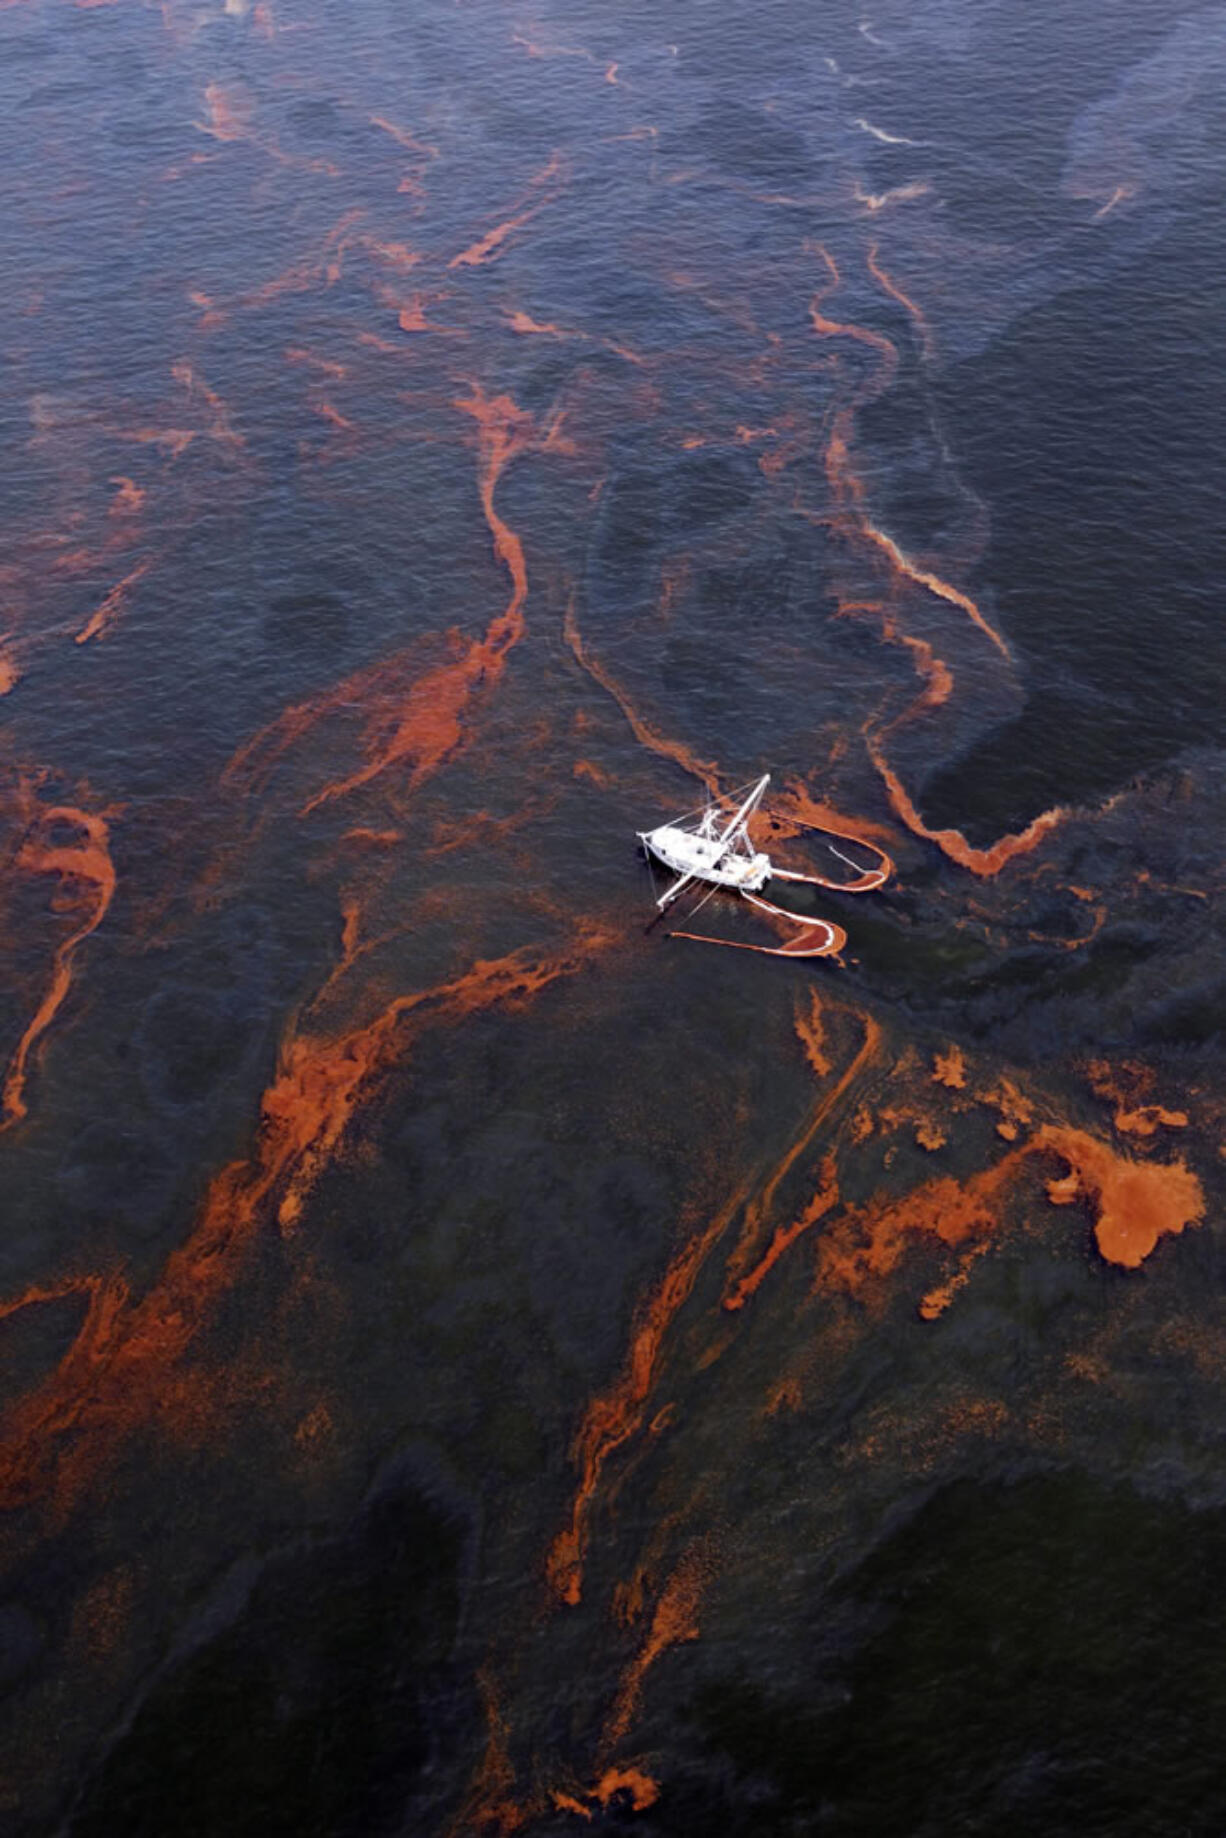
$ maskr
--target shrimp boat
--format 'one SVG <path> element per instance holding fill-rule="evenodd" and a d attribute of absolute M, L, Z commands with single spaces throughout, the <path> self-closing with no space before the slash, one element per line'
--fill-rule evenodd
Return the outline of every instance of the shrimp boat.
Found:
<path fill-rule="evenodd" d="M 779 946 L 749 944 L 678 929 L 668 935 L 785 957 L 837 956 L 848 940 L 844 929 L 831 921 L 790 911 L 763 897 L 763 889 L 773 879 L 847 892 L 870 891 L 884 884 L 893 867 L 883 850 L 837 831 L 822 830 L 833 853 L 855 872 L 855 880 L 845 881 L 784 869 L 756 847 L 749 834 L 751 820 L 760 808 L 771 780 L 768 773 L 722 802 L 708 801 L 703 807 L 648 831 L 636 833 L 649 861 L 657 861 L 676 877 L 656 900 L 658 921 L 687 890 L 704 883 L 709 888 L 690 918 L 721 888 L 733 893 L 763 914 L 774 927 L 786 926 L 791 934 Z M 877 858 L 876 865 L 867 868 L 852 860 L 828 842 L 833 834 L 867 849 Z M 795 829 L 816 829 L 820 826 L 788 820 Z"/>

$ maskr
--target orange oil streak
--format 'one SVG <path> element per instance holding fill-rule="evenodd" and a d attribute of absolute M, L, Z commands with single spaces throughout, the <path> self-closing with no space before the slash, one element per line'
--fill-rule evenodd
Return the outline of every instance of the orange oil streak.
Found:
<path fill-rule="evenodd" d="M 1040 814 L 1022 832 L 1002 837 L 988 849 L 979 849 L 970 844 L 962 833 L 954 829 L 932 830 L 924 822 L 898 776 L 886 760 L 879 740 L 871 736 L 868 743 L 870 755 L 885 784 L 891 807 L 912 833 L 937 845 L 955 863 L 984 878 L 993 876 L 1015 858 L 1031 851 L 1061 822 L 1066 814 L 1062 807 L 1054 807 Z"/>
<path fill-rule="evenodd" d="M 678 1251 L 659 1283 L 636 1312 L 627 1359 L 619 1379 L 588 1406 L 575 1438 L 573 1456 L 580 1473 L 568 1523 L 555 1539 L 547 1560 L 547 1578 L 556 1595 L 567 1604 L 578 1605 L 581 1595 L 590 1513 L 604 1468 L 614 1453 L 641 1429 L 656 1379 L 667 1329 L 689 1297 L 705 1261 L 747 1199 L 747 1180 Z M 880 1050 L 881 1032 L 871 1017 L 865 1016 L 865 1043 L 833 1091 L 823 1094 L 802 1135 L 776 1170 L 766 1189 L 772 1201 L 781 1181 L 851 1082 Z M 814 1010 L 798 1019 L 798 1031 L 807 1054 L 820 1053 Z"/>
<path fill-rule="evenodd" d="M 961 610 L 1007 660 L 1008 647 L 971 598 L 934 573 L 912 562 L 892 539 L 874 525 L 868 516 L 863 485 L 853 467 L 850 452 L 855 406 L 879 392 L 892 375 L 897 356 L 890 342 L 860 328 L 845 327 L 825 317 L 820 306 L 840 281 L 838 267 L 822 245 L 814 245 L 830 272 L 830 282 L 817 293 L 810 309 L 814 327 L 822 336 L 859 335 L 877 350 L 888 344 L 892 363 L 881 349 L 882 365 L 876 378 L 834 417 L 824 463 L 836 504 L 853 518 L 856 531 L 888 559 L 896 575 L 922 587 Z M 939 846 L 954 862 L 981 876 L 992 876 L 1017 856 L 1034 848 L 1065 814 L 1059 807 L 1040 814 L 1022 833 L 1002 838 L 988 850 L 975 849 L 957 829 L 932 830 L 924 823 L 899 777 L 886 760 L 881 736 L 867 736 L 870 755 L 885 784 L 892 809 L 912 833 Z M 909 719 L 922 710 L 939 706 L 952 694 L 953 675 L 926 642 L 901 633 L 881 610 L 888 636 L 908 645 L 926 686 L 919 700 L 901 719 Z M 870 258 L 877 279 L 885 286 L 884 274 Z"/>
<path fill-rule="evenodd" d="M 390 242 L 366 235 L 359 239 L 361 247 L 398 272 L 407 273 L 419 265 L 424 258 L 420 252 L 401 242 Z"/>
<path fill-rule="evenodd" d="M 303 348 L 292 346 L 286 349 L 285 356 L 288 361 L 307 365 L 336 380 L 342 380 L 348 375 L 347 366 L 338 362 L 324 358 Z"/>
<path fill-rule="evenodd" d="M 641 1648 L 626 1670 L 605 1730 L 604 1745 L 606 1752 L 624 1740 L 637 1710 L 647 1672 L 667 1650 L 676 1645 L 698 1639 L 700 1631 L 697 1614 L 703 1592 L 709 1580 L 710 1562 L 708 1555 L 699 1546 L 687 1552 L 663 1590 L 656 1605 L 650 1628 Z"/>
<path fill-rule="evenodd" d="M 568 1812 L 590 1822 L 593 1816 L 591 1809 L 568 1793 L 556 1788 L 550 1790 L 550 1800 L 556 1810 Z"/>
<path fill-rule="evenodd" d="M 489 231 L 469 247 L 452 258 L 448 265 L 449 270 L 483 265 L 497 255 L 507 238 L 530 221 L 557 198 L 557 189 L 550 189 L 537 201 L 528 205 Z M 545 168 L 530 181 L 527 189 L 529 193 L 549 186 L 551 181 L 559 178 L 562 171 L 561 155 L 555 151 Z"/>
<path fill-rule="evenodd" d="M 485 1750 L 461 1811 L 447 1829 L 447 1838 L 461 1838 L 461 1834 L 496 1832 L 499 1838 L 509 1838 L 522 1827 L 538 1808 L 515 1800 L 516 1773 L 509 1754 L 509 1725 L 502 1707 L 493 1670 L 486 1664 L 477 1671 L 477 1685 L 484 1711 L 487 1733 Z"/>
<path fill-rule="evenodd" d="M 931 361 L 935 356 L 935 347 L 931 329 L 923 312 L 912 298 L 880 267 L 878 259 L 878 245 L 874 243 L 870 246 L 866 259 L 868 269 L 883 290 L 904 308 L 916 325 L 925 358 Z"/>
<path fill-rule="evenodd" d="M 13 657 L 0 649 L 0 697 L 7 695 L 15 688 L 20 679 L 21 674 L 20 669 Z"/>
<path fill-rule="evenodd" d="M 84 1294 L 93 1300 L 105 1286 L 105 1279 L 93 1273 L 82 1275 L 70 1275 L 46 1285 L 33 1285 L 19 1295 L 6 1300 L 0 1298 L 0 1320 L 6 1319 L 26 1309 L 61 1300 L 65 1297 Z"/>
<path fill-rule="evenodd" d="M 877 373 L 857 400 L 862 401 L 881 394 L 895 376 L 898 366 L 898 352 L 892 341 L 882 334 L 858 325 L 831 320 L 822 313 L 821 308 L 828 297 L 841 286 L 841 274 L 835 261 L 822 244 L 813 244 L 812 249 L 823 259 L 831 278 L 815 294 L 810 304 L 810 316 L 815 332 L 824 337 L 845 337 L 865 345 L 876 352 L 880 361 Z"/>
<path fill-rule="evenodd" d="M 883 1030 L 871 1015 L 863 1014 L 864 1037 L 856 1053 L 830 1091 L 821 1094 L 806 1128 L 799 1136 L 763 1190 L 761 1198 L 748 1208 L 740 1239 L 728 1264 L 729 1284 L 722 1302 L 726 1310 L 738 1311 L 757 1290 L 773 1266 L 796 1239 L 818 1222 L 839 1199 L 833 1156 L 825 1158 L 819 1191 L 797 1220 L 776 1229 L 770 1245 L 754 1267 L 742 1276 L 756 1240 L 773 1211 L 780 1184 L 858 1078 L 882 1057 Z"/>
<path fill-rule="evenodd" d="M 253 97 L 244 89 L 214 82 L 205 86 L 204 97 L 207 119 L 192 124 L 201 132 L 223 143 L 249 143 L 270 159 L 282 165 L 339 178 L 340 170 L 330 161 L 285 153 L 271 136 L 258 132 L 254 124 L 255 108 Z M 264 8 L 257 8 L 257 16 L 268 29 L 267 36 L 273 35 L 271 14 Z M 182 168 L 173 168 L 167 177 L 178 178 Z"/>
<path fill-rule="evenodd" d="M 510 328 L 519 334 L 549 336 L 561 339 L 585 338 L 586 334 L 569 332 L 557 326 L 536 321 L 525 310 L 503 310 L 503 318 Z"/>
<path fill-rule="evenodd" d="M 828 1052 L 820 998 L 815 991 L 811 990 L 807 1014 L 802 1005 L 798 1005 L 794 1020 L 795 1030 L 806 1059 L 818 1080 L 828 1077 L 833 1068 Z"/>
<path fill-rule="evenodd" d="M 879 857 L 879 869 L 870 870 L 874 885 L 883 884 L 877 878 L 880 870 L 886 878 L 894 866 L 882 843 L 895 840 L 894 832 L 884 825 L 859 817 L 850 817 L 825 801 L 815 799 L 801 782 L 790 781 L 772 802 L 771 814 L 785 828 L 793 824 L 862 845 Z M 853 883 L 850 891 L 861 891 L 860 883 Z"/>
<path fill-rule="evenodd" d="M 104 637 L 124 606 L 130 589 L 147 574 L 152 564 L 151 558 L 146 558 L 139 563 L 113 587 L 75 638 L 76 644 L 83 644 L 93 639 Z"/>
<path fill-rule="evenodd" d="M 377 941 L 361 939 L 362 906 L 360 901 L 353 893 L 341 896 L 340 906 L 342 922 L 341 935 L 341 954 L 336 964 L 315 995 L 310 1005 L 313 1010 L 321 1007 L 332 990 L 348 973 L 359 959 L 375 947 Z"/>
<path fill-rule="evenodd" d="M 287 1234 L 298 1228 L 306 1199 L 326 1167 L 343 1149 L 350 1126 L 422 1030 L 495 1007 L 515 1012 L 557 979 L 573 975 L 614 941 L 612 934 L 589 924 L 553 956 L 525 949 L 496 960 L 480 960 L 448 984 L 394 999 L 374 1020 L 340 1036 L 307 1036 L 291 1031 L 282 1047 L 276 1076 L 261 1098 L 258 1136 L 250 1158 L 229 1164 L 211 1181 L 188 1241 L 173 1253 L 150 1290 L 134 1301 L 120 1278 L 102 1280 L 75 1343 L 48 1379 L 12 1408 L 0 1432 L 0 1508 L 46 1501 L 60 1520 L 136 1429 L 163 1416 L 180 1360 L 242 1272 L 254 1236 L 269 1217 Z"/>
<path fill-rule="evenodd" d="M 343 432 L 356 432 L 355 424 L 334 407 L 331 402 L 324 398 L 316 404 L 316 413 L 330 425 Z"/>
<path fill-rule="evenodd" d="M 777 1227 L 766 1251 L 760 1260 L 723 1299 L 724 1308 L 731 1311 L 739 1310 L 756 1292 L 769 1272 L 796 1240 L 818 1223 L 838 1202 L 840 1197 L 835 1157 L 832 1153 L 825 1158 L 819 1184 L 812 1198 L 801 1214 L 790 1225 Z"/>
<path fill-rule="evenodd" d="M 212 411 L 213 423 L 208 431 L 211 438 L 240 450 L 246 446 L 244 438 L 236 433 L 231 426 L 229 410 L 220 397 L 199 376 L 189 360 L 184 359 L 173 363 L 171 373 L 192 398 L 199 396 Z"/>
<path fill-rule="evenodd" d="M 166 451 L 174 459 L 178 459 L 196 440 L 199 430 L 174 428 L 145 428 L 126 432 L 119 437 L 135 444 L 154 445 Z"/>
<path fill-rule="evenodd" d="M 511 576 L 511 594 L 504 611 L 493 619 L 481 641 L 455 640 L 459 655 L 426 673 L 391 709 L 377 705 L 364 740 L 367 757 L 362 767 L 313 795 L 302 807 L 302 816 L 366 786 L 395 766 L 411 766 L 410 789 L 415 789 L 464 743 L 463 716 L 477 689 L 493 687 L 501 675 L 507 655 L 525 632 L 523 609 L 529 586 L 522 542 L 496 511 L 494 496 L 502 472 L 520 454 L 534 447 L 546 450 L 559 445 L 556 424 L 542 436 L 530 416 L 505 395 L 487 398 L 478 384 L 471 395 L 454 404 L 478 423 L 478 479 L 480 499 L 496 556 Z M 305 731 L 321 713 L 344 704 L 355 685 L 346 685 L 319 703 L 288 711 L 277 724 L 283 737 L 278 750 Z M 259 744 L 254 741 L 232 765 L 240 765 Z"/>
<path fill-rule="evenodd" d="M 426 159 L 432 159 L 438 157 L 440 149 L 436 146 L 419 140 L 408 130 L 402 128 L 382 116 L 373 115 L 369 118 L 371 124 L 389 135 L 400 145 Z"/>
<path fill-rule="evenodd" d="M 323 281 L 328 285 L 334 285 L 343 272 L 343 257 L 354 239 L 351 233 L 355 225 L 364 219 L 367 213 L 360 207 L 354 207 L 345 212 L 324 238 L 318 254 L 292 264 L 280 274 L 243 297 L 243 304 L 250 306 L 262 306 L 290 291 L 305 291 Z"/>
<path fill-rule="evenodd" d="M 502 318 L 509 328 L 521 336 L 546 336 L 565 341 L 576 341 L 599 345 L 626 361 L 637 366 L 642 366 L 645 361 L 641 356 L 622 344 L 581 331 L 569 330 L 550 323 L 539 322 L 522 309 L 503 309 Z"/>
<path fill-rule="evenodd" d="M 188 293 L 187 297 L 190 302 L 201 309 L 201 317 L 199 323 L 199 330 L 208 331 L 224 325 L 228 315 L 223 311 L 216 310 L 215 303 L 211 296 L 199 290 L 193 290 Z"/>
<path fill-rule="evenodd" d="M 746 1210 L 745 1223 L 729 1263 L 729 1270 L 735 1273 L 747 1262 L 746 1247 L 773 1209 L 780 1185 L 809 1145 L 834 1104 L 864 1062 L 866 1054 L 881 1032 L 870 1018 L 866 1017 L 865 1039 L 856 1057 L 831 1093 L 823 1093 L 815 1105 L 806 1127 L 798 1134 L 764 1186 L 760 1195 Z M 816 992 L 810 992 L 808 1012 L 799 1004 L 794 1019 L 795 1031 L 809 1063 L 819 1078 L 828 1076 L 831 1067 L 826 1055 L 821 1002 Z"/>
<path fill-rule="evenodd" d="M 427 295 L 418 293 L 413 295 L 399 306 L 397 320 L 400 329 L 405 332 L 445 334 L 454 337 L 465 337 L 466 333 L 460 327 L 441 325 L 431 321 L 426 316 L 427 309 L 433 302 L 451 299 L 450 290 L 437 290 Z"/>
<path fill-rule="evenodd" d="M 238 750 L 222 773 L 222 785 L 230 786 L 246 781 L 253 789 L 261 785 L 277 762 L 327 716 L 357 709 L 364 712 L 369 737 L 368 750 L 373 750 L 382 735 L 394 731 L 406 718 L 405 711 L 416 695 L 423 705 L 421 743 L 424 748 L 431 737 L 429 686 L 439 670 L 426 672 L 414 680 L 413 675 L 419 645 L 359 671 L 313 701 L 291 706 Z M 448 635 L 450 659 L 463 655 L 464 641 L 455 632 Z M 450 662 L 438 668 L 443 671 L 453 667 Z"/>
<path fill-rule="evenodd" d="M 49 873 L 59 876 L 64 902 L 75 905 L 83 891 L 88 894 L 81 922 L 55 952 L 50 984 L 32 1020 L 27 1025 L 10 1062 L 0 1092 L 0 1132 L 27 1117 L 25 1091 L 31 1053 L 56 1016 L 71 986 L 75 956 L 82 943 L 99 927 L 109 908 L 116 888 L 116 872 L 110 855 L 107 816 L 63 805 L 44 809 L 37 818 L 38 826 L 63 825 L 79 830 L 82 840 L 73 846 L 39 843 L 34 835 L 27 837 L 16 857 L 15 868 L 37 874 Z"/>
<path fill-rule="evenodd" d="M 1135 195 L 1135 187 L 1131 185 L 1117 185 L 1111 195 L 1101 207 L 1093 213 L 1091 221 L 1098 221 L 1105 217 L 1119 204 L 1126 201 Z"/>
<path fill-rule="evenodd" d="M 718 767 L 713 763 L 699 759 L 681 743 L 664 736 L 637 713 L 626 694 L 586 649 L 578 628 L 572 600 L 568 606 L 564 621 L 564 636 L 578 663 L 617 704 L 640 744 L 657 755 L 671 760 L 706 785 L 714 795 L 718 793 Z"/>
<path fill-rule="evenodd" d="M 965 612 L 972 622 L 989 640 L 1007 661 L 1011 658 L 1006 642 L 985 617 L 971 598 L 932 572 L 924 569 L 910 560 L 890 537 L 865 520 L 862 534 L 885 553 L 898 573 Z"/>
<path fill-rule="evenodd" d="M 621 1374 L 608 1390 L 588 1405 L 573 1444 L 573 1458 L 580 1472 L 568 1523 L 555 1539 L 545 1564 L 548 1582 L 560 1600 L 574 1606 L 580 1603 L 591 1507 L 605 1466 L 618 1449 L 637 1433 L 645 1419 L 647 1401 L 654 1387 L 666 1332 L 688 1298 L 710 1251 L 723 1235 L 745 1199 L 745 1187 L 739 1188 L 675 1254 L 663 1277 L 636 1312 L 628 1355 Z"/>

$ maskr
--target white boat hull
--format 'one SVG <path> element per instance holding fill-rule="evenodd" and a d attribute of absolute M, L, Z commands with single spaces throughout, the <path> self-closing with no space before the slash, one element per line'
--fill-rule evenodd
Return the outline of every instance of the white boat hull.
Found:
<path fill-rule="evenodd" d="M 738 854 L 719 836 L 702 836 L 667 824 L 649 832 L 640 832 L 639 837 L 645 848 L 674 873 L 742 891 L 759 891 L 771 876 L 772 864 L 764 853 Z"/>

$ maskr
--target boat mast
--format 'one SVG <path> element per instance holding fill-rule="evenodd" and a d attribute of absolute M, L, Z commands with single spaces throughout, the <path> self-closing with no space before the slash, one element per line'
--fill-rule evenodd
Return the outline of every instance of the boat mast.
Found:
<path fill-rule="evenodd" d="M 719 861 L 744 833 L 750 817 L 760 802 L 770 781 L 770 774 L 765 774 L 754 786 L 745 800 L 732 815 L 723 832 L 719 834 L 718 839 L 722 846 Z M 655 902 L 661 914 L 694 880 L 704 878 L 693 872 L 686 872 Z"/>
<path fill-rule="evenodd" d="M 744 802 L 733 815 L 721 839 L 727 849 L 738 839 L 747 826 L 748 820 L 764 795 L 770 780 L 770 774 L 765 774 L 755 785 Z"/>

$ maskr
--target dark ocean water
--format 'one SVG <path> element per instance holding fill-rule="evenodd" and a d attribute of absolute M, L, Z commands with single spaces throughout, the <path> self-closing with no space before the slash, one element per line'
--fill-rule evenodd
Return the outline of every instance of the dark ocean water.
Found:
<path fill-rule="evenodd" d="M 380 1834 L 1219 1834 L 1226 1830 L 1226 1572 L 1223 840 L 1226 9 L 1172 3 L 570 6 L 379 0 L 0 0 L 0 432 L 0 1058 L 0 1828 L 21 1838 L 376 1838 Z M 652 890 L 633 833 L 769 769 L 788 862 L 830 867 L 809 819 L 888 852 L 896 872 L 879 894 L 796 891 L 791 903 L 848 931 L 843 961 L 765 962 L 644 931 Z M 702 920 L 730 942 L 773 942 L 717 901 Z"/>

